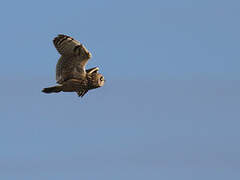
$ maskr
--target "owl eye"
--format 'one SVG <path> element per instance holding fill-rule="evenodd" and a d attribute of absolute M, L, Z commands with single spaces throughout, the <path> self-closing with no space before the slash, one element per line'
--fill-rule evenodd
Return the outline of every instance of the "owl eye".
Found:
<path fill-rule="evenodd" d="M 105 79 L 102 77 L 100 77 L 100 80 L 103 81 Z"/>

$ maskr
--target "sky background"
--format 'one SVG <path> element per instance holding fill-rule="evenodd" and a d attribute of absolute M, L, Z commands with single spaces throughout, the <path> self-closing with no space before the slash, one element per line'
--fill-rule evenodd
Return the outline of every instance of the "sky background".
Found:
<path fill-rule="evenodd" d="M 1 92 L 0 99 L 0 179 L 9 180 L 74 180 L 78 179 L 91 180 L 194 180 L 240 180 L 240 174 L 240 109 L 240 53 L 239 49 L 240 41 L 240 5 L 240 1 L 206 0 L 197 1 L 189 0 L 153 0 L 143 1 L 131 0 L 111 1 L 103 0 L 75 1 L 47 0 L 35 1 L 10 1 L 1 1 L 0 10 L 1 54 L 0 69 Z M 53 46 L 52 39 L 59 33 L 67 34 L 82 42 L 93 55 L 87 67 L 99 66 L 101 73 L 105 75 L 106 83 L 104 87 L 91 91 L 82 98 L 78 98 L 75 93 L 43 94 L 40 89 L 55 84 L 55 68 L 59 55 Z"/>

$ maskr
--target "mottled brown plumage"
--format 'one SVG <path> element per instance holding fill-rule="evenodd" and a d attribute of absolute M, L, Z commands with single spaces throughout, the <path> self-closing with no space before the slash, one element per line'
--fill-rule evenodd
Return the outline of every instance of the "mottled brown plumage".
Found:
<path fill-rule="evenodd" d="M 86 70 L 85 67 L 88 61 L 91 57 L 91 53 L 79 42 L 68 36 L 64 35 L 58 35 L 53 41 L 54 44 L 57 50 L 61 55 L 56 66 L 56 80 L 59 85 L 53 87 L 45 88 L 42 91 L 45 93 L 57 93 L 62 91 L 65 92 L 77 92 L 78 95 L 82 97 L 88 92 L 88 90 L 94 89 L 103 86 L 105 81 L 103 76 L 97 72 L 100 68 L 96 67 Z"/>

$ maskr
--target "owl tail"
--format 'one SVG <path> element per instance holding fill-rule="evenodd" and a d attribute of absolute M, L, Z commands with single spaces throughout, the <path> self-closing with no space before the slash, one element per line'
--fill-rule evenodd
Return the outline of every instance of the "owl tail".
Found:
<path fill-rule="evenodd" d="M 63 86 L 62 85 L 58 85 L 56 86 L 45 88 L 43 89 L 42 92 L 47 93 L 57 93 L 62 91 L 63 90 Z"/>

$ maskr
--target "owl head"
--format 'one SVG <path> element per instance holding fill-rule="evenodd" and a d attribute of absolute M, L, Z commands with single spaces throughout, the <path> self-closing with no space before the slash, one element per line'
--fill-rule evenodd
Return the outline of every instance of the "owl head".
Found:
<path fill-rule="evenodd" d="M 99 87 L 100 87 L 104 85 L 105 81 L 104 76 L 103 75 L 98 73 L 97 75 L 96 73 L 97 85 Z"/>
<path fill-rule="evenodd" d="M 102 74 L 96 73 L 92 73 L 90 74 L 89 83 L 89 89 L 93 89 L 98 88 L 103 86 L 105 82 L 104 76 Z"/>

